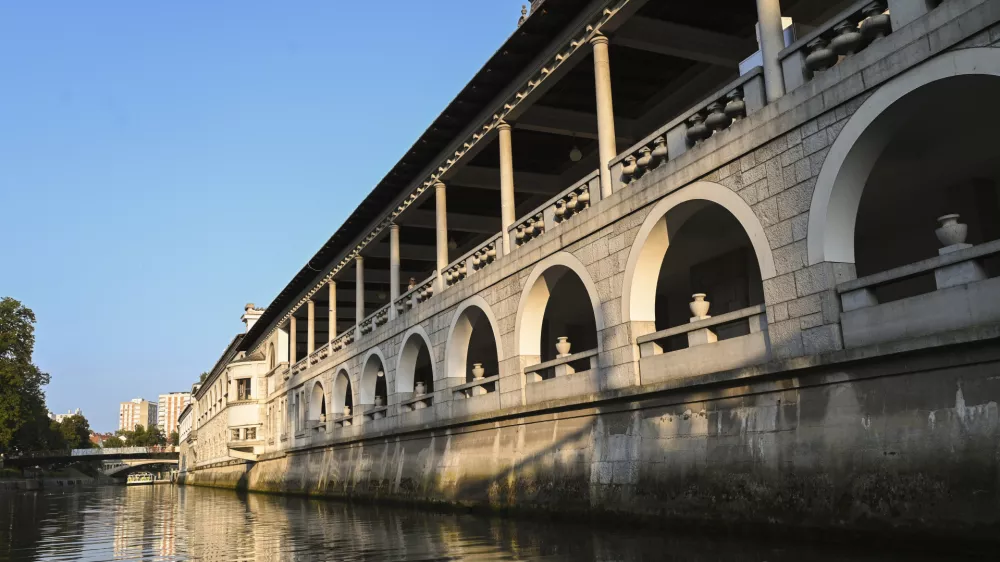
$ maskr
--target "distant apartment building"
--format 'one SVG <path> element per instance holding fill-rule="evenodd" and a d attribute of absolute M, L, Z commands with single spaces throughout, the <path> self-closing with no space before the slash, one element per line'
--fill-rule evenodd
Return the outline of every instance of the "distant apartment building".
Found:
<path fill-rule="evenodd" d="M 136 398 L 126 402 L 120 403 L 119 422 L 119 430 L 124 430 L 133 431 L 137 425 L 142 425 L 147 428 L 157 424 L 158 419 L 157 412 L 158 407 L 157 404 L 140 398 Z"/>
<path fill-rule="evenodd" d="M 49 418 L 58 423 L 60 423 L 67 418 L 76 415 L 83 416 L 81 409 L 78 408 L 74 411 L 69 411 L 64 414 L 57 414 L 50 412 L 49 414 Z"/>
<path fill-rule="evenodd" d="M 161 431 L 167 436 L 173 432 L 178 430 L 178 420 L 181 412 L 191 400 L 191 394 L 188 392 L 174 392 L 172 393 L 159 395 L 157 411 L 157 423 Z"/>

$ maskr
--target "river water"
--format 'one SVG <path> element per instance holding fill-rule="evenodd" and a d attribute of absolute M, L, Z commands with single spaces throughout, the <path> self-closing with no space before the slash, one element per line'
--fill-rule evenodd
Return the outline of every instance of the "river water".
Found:
<path fill-rule="evenodd" d="M 483 561 L 515 560 L 574 561 L 716 561 L 951 560 L 994 559 L 967 553 L 922 548 L 903 551 L 886 545 L 832 544 L 816 545 L 802 542 L 764 541 L 658 530 L 631 530 L 594 523 L 579 524 L 483 517 L 467 514 L 425 512 L 409 509 L 253 494 L 239 495 L 230 491 L 159 485 L 136 487 L 59 488 L 36 492 L 0 492 L 0 560 L 145 560 L 263 561 L 460 560 Z"/>

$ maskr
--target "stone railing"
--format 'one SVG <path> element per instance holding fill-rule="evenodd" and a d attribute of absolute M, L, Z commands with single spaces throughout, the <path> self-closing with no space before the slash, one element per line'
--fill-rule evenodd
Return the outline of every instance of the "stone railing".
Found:
<path fill-rule="evenodd" d="M 291 376 L 296 374 L 304 371 L 308 368 L 309 362 L 308 357 L 306 357 L 294 363 L 291 367 Z"/>
<path fill-rule="evenodd" d="M 765 306 L 761 304 L 726 313 L 716 316 L 694 319 L 689 323 L 659 331 L 636 338 L 640 351 L 640 357 L 647 357 L 663 353 L 661 342 L 670 338 L 683 335 L 688 335 L 688 347 L 693 347 L 703 344 L 720 341 L 711 328 L 729 324 L 735 324 L 741 322 L 749 322 L 749 333 L 755 333 L 761 331 L 766 325 L 766 313 Z"/>
<path fill-rule="evenodd" d="M 451 263 L 443 272 L 445 282 L 447 286 L 454 285 L 466 277 L 486 267 L 495 260 L 502 245 L 502 235 L 498 233 L 479 247 L 465 254 Z"/>
<path fill-rule="evenodd" d="M 309 363 L 312 365 L 317 363 L 321 360 L 329 356 L 330 351 L 330 347 L 329 343 L 325 344 L 308 356 Z"/>
<path fill-rule="evenodd" d="M 415 393 L 413 397 L 400 401 L 400 408 L 402 412 L 408 412 L 423 409 L 429 407 L 433 404 L 433 396 L 431 393 L 417 394 Z"/>
<path fill-rule="evenodd" d="M 286 363 L 286 368 L 284 368 L 281 372 L 280 370 L 281 374 L 282 380 L 287 381 L 291 376 L 291 368 Z"/>
<path fill-rule="evenodd" d="M 416 304 L 423 302 L 430 298 L 433 294 L 436 275 L 432 274 L 428 279 L 409 290 L 394 301 L 397 314 L 402 314 L 416 306 Z"/>
<path fill-rule="evenodd" d="M 346 414 L 336 417 L 334 417 L 332 421 L 334 427 L 338 428 L 351 426 L 353 423 L 353 414 Z"/>
<path fill-rule="evenodd" d="M 330 343 L 330 346 L 334 352 L 339 351 L 348 345 L 349 345 L 355 341 L 355 332 L 356 328 L 352 327 L 336 338 Z"/>
<path fill-rule="evenodd" d="M 581 211 L 600 199 L 599 171 L 595 170 L 568 188 L 547 201 L 532 211 L 524 218 L 510 227 L 509 236 L 519 246 L 542 235 L 546 230 L 569 219 L 573 215 Z"/>
<path fill-rule="evenodd" d="M 554 359 L 531 366 L 525 367 L 524 372 L 528 382 L 536 382 L 552 377 L 546 376 L 545 371 L 553 368 L 555 377 L 562 376 L 575 373 L 577 368 L 582 367 L 585 359 L 587 361 L 588 369 L 597 369 L 598 349 L 593 349 L 585 351 L 561 356 Z"/>
<path fill-rule="evenodd" d="M 383 306 L 361 321 L 358 327 L 361 334 L 367 334 L 372 332 L 376 328 L 388 322 L 391 303 Z"/>
<path fill-rule="evenodd" d="M 836 16 L 781 51 L 778 56 L 781 63 L 786 89 L 789 92 L 813 78 L 813 73 L 831 68 L 843 59 L 864 49 L 873 41 L 890 33 L 892 28 L 886 0 L 861 0 L 848 7 Z"/>
<path fill-rule="evenodd" d="M 382 419 L 386 417 L 388 409 L 388 407 L 384 405 L 375 405 L 370 409 L 364 412 L 364 416 L 366 420 L 373 420 L 371 421 Z"/>
<path fill-rule="evenodd" d="M 497 388 L 497 381 L 499 381 L 499 375 L 492 375 L 494 376 L 483 377 L 451 388 L 455 400 L 464 399 L 495 392 Z"/>
<path fill-rule="evenodd" d="M 678 157 L 692 147 L 720 131 L 728 129 L 733 123 L 762 108 L 765 104 L 764 82 L 762 70 L 758 67 L 730 83 L 617 156 L 611 163 L 612 175 L 616 190 L 628 185 L 651 170 L 670 160 Z"/>

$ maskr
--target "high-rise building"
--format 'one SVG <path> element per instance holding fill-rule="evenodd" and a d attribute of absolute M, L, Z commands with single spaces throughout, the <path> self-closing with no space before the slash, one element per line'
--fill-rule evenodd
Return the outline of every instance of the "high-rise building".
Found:
<path fill-rule="evenodd" d="M 50 412 L 49 414 L 49 418 L 58 423 L 60 423 L 67 418 L 76 415 L 83 415 L 81 409 L 78 408 L 74 411 L 69 411 L 65 414 L 57 414 Z"/>
<path fill-rule="evenodd" d="M 178 430 L 178 421 L 180 413 L 190 401 L 192 395 L 188 392 L 171 392 L 173 393 L 159 395 L 157 411 L 158 420 L 157 423 L 161 431 L 168 437 L 173 432 Z"/>
<path fill-rule="evenodd" d="M 119 424 L 119 429 L 124 430 L 133 431 L 137 425 L 143 425 L 146 429 L 157 424 L 157 404 L 140 398 L 135 398 L 130 401 L 120 403 Z"/>

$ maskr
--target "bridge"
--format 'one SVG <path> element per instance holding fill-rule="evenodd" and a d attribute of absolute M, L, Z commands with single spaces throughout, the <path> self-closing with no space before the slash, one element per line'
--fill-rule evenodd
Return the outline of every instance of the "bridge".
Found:
<path fill-rule="evenodd" d="M 102 468 L 102 473 L 111 477 L 124 477 L 135 471 L 139 471 L 148 469 L 154 466 L 167 466 L 176 467 L 179 463 L 178 459 L 138 458 L 140 459 L 128 459 L 117 462 L 105 462 Z"/>
<path fill-rule="evenodd" d="M 176 464 L 178 460 L 178 454 L 174 446 L 155 446 L 153 447 L 132 447 L 110 448 L 82 449 L 30 452 L 4 459 L 4 466 L 21 468 L 42 465 L 63 464 L 84 461 L 107 461 L 114 460 L 147 461 L 151 464 L 156 463 L 167 463 Z"/>

